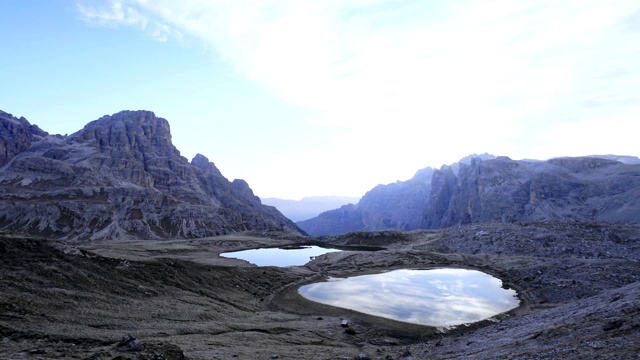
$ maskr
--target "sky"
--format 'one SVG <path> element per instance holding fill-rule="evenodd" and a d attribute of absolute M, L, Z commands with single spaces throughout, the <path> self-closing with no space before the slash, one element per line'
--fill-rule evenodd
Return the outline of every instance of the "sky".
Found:
<path fill-rule="evenodd" d="M 330 0 L 317 1 L 263 0 L 0 0 L 0 110 L 24 117 L 52 134 L 72 134 L 88 122 L 122 110 L 150 110 L 169 121 L 174 145 L 189 160 L 198 152 L 208 157 L 228 179 L 245 179 L 258 196 L 291 199 L 322 195 L 361 196 L 376 185 L 409 179 L 421 168 L 450 164 L 469 154 L 487 152 L 520 160 L 596 154 L 640 155 L 637 138 L 640 109 L 640 5 L 637 1 L 565 0 L 422 0 Z"/>

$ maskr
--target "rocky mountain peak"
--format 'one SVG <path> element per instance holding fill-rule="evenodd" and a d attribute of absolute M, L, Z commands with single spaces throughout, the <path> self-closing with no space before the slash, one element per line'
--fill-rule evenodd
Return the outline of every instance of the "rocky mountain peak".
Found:
<path fill-rule="evenodd" d="M 65 239 L 149 238 L 186 238 L 218 235 L 246 230 L 300 232 L 298 227 L 274 208 L 262 205 L 247 183 L 241 180 L 229 182 L 205 156 L 198 154 L 191 163 L 172 145 L 169 122 L 149 111 L 123 111 L 88 123 L 83 129 L 67 137 L 48 136 L 39 140 L 37 131 L 26 123 L 0 114 L 0 138 L 11 140 L 2 142 L 5 167 L 0 169 L 0 229 L 9 229 L 14 232 Z"/>
<path fill-rule="evenodd" d="M 168 153 L 175 154 L 180 154 L 172 143 L 169 123 L 166 119 L 158 117 L 151 111 L 138 110 L 140 111 L 122 111 L 112 115 L 106 115 L 97 120 L 90 122 L 81 130 L 71 135 L 71 140 L 80 141 L 95 141 L 101 150 L 112 148 L 131 150 L 147 151 L 151 148 L 161 149 Z"/>
<path fill-rule="evenodd" d="M 260 199 L 255 195 L 249 185 L 245 180 L 241 179 L 234 179 L 231 183 L 231 187 L 241 196 L 248 201 L 260 203 Z"/>
<path fill-rule="evenodd" d="M 430 183 L 435 169 L 431 167 L 427 167 L 417 171 L 414 176 L 411 180 L 416 181 L 418 181 L 426 183 Z"/>
<path fill-rule="evenodd" d="M 39 141 L 49 134 L 38 127 L 38 126 L 30 124 L 24 117 L 19 118 L 0 110 L 0 167 L 5 165 L 18 154 L 24 151 L 34 143 Z"/>
<path fill-rule="evenodd" d="M 470 165 L 475 166 L 475 164 L 480 162 L 484 160 L 491 160 L 497 157 L 486 152 L 479 155 L 475 153 L 464 157 L 457 162 L 450 165 L 452 172 L 457 175 L 460 168 L 466 165 Z"/>
<path fill-rule="evenodd" d="M 191 165 L 192 165 L 207 172 L 222 175 L 218 168 L 216 167 L 214 163 L 209 161 L 210 160 L 204 155 L 197 153 L 193 159 L 192 158 Z"/>
<path fill-rule="evenodd" d="M 209 159 L 205 156 L 199 153 L 197 153 L 194 157 L 191 162 L 191 164 L 199 168 L 203 169 L 209 166 L 210 164 Z"/>

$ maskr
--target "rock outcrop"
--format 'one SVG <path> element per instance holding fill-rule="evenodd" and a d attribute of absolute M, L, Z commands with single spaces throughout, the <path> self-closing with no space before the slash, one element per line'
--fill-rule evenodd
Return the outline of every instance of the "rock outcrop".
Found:
<path fill-rule="evenodd" d="M 263 206 L 244 180 L 228 181 L 206 157 L 198 155 L 190 162 L 172 145 L 169 122 L 148 111 L 124 111 L 92 121 L 81 130 L 69 136 L 49 135 L 23 119 L 17 119 L 5 113 L 0 113 L 0 136 L 4 144 L 4 152 L 0 153 L 0 160 L 4 166 L 0 170 L 0 228 L 15 233 L 70 239 L 147 238 L 203 237 L 247 230 L 299 232 L 299 228 L 272 207 Z"/>
<path fill-rule="evenodd" d="M 462 165 L 457 176 L 448 167 L 444 167 L 434 173 L 431 201 L 425 209 L 422 224 L 422 228 L 438 228 L 470 223 L 493 222 L 526 222 L 559 219 L 570 219 L 588 222 L 599 222 L 640 224 L 640 165 L 632 162 L 623 163 L 618 161 L 595 157 L 558 158 L 545 161 L 515 161 L 503 156 L 493 160 L 476 159 L 468 165 Z"/>

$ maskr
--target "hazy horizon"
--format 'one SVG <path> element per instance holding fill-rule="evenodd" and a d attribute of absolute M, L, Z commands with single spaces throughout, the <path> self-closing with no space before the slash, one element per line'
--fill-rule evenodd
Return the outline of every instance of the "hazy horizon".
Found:
<path fill-rule="evenodd" d="M 33 0 L 0 1 L 0 16 L 6 28 L 0 42 L 5 54 L 0 60 L 2 86 L 0 109 L 26 119 L 51 133 L 67 134 L 77 131 L 90 121 L 124 110 L 149 110 L 170 121 L 174 145 L 189 160 L 198 152 L 212 160 L 225 177 L 245 179 L 260 198 L 298 199 L 314 196 L 360 196 L 377 185 L 410 179 L 418 169 L 452 163 L 472 153 L 486 152 L 518 159 L 607 154 L 638 156 L 634 127 L 640 108 L 640 4 L 627 1 L 519 1 L 515 0 L 406 2 L 387 0 L 303 2 L 290 0 L 268 1 L 72 0 L 49 2 Z"/>

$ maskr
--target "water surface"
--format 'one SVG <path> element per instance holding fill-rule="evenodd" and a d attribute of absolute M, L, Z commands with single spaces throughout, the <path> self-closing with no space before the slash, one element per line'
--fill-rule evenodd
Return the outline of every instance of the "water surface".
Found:
<path fill-rule="evenodd" d="M 329 305 L 349 309 L 368 314 L 410 323 L 440 327 L 446 327 L 475 322 L 485 319 L 517 307 L 519 303 L 515 290 L 501 288 L 502 281 L 481 271 L 445 268 L 428 270 L 397 270 L 384 273 L 346 278 L 332 278 L 327 282 L 315 283 L 301 287 L 298 292 L 307 299 Z"/>
<path fill-rule="evenodd" d="M 268 248 L 252 249 L 234 252 L 221 253 L 220 256 L 241 259 L 247 261 L 258 266 L 277 266 L 281 267 L 292 266 L 298 266 L 303 265 L 310 261 L 312 258 L 326 253 L 340 251 L 337 249 L 325 248 L 317 246 L 302 246 L 293 248 Z"/>

